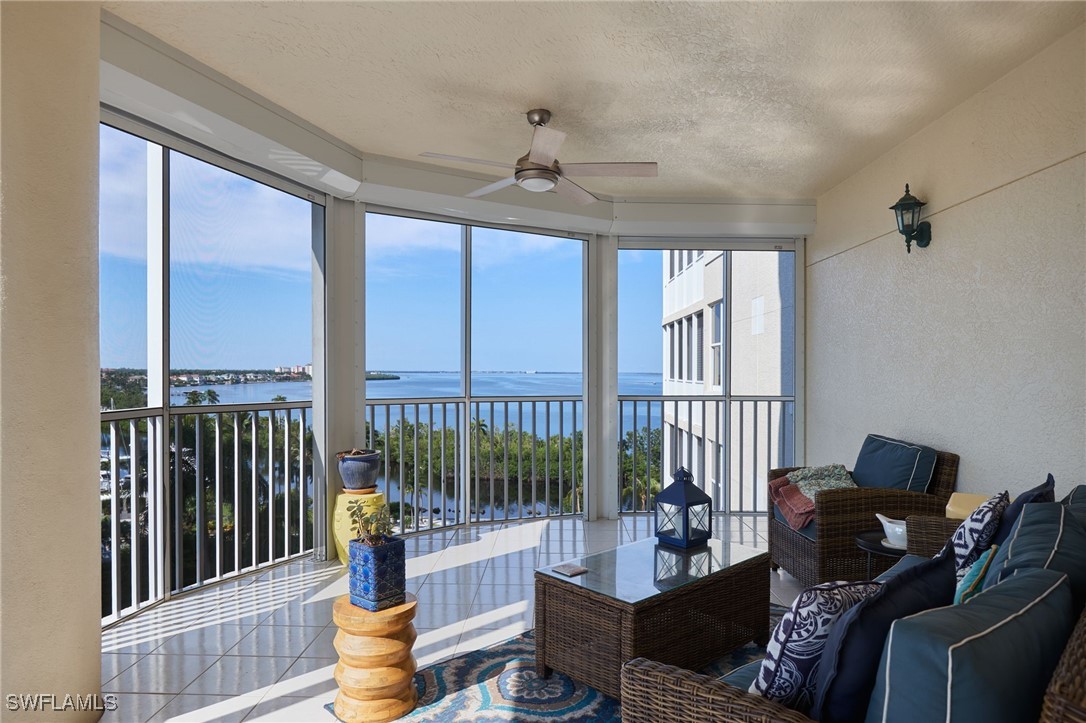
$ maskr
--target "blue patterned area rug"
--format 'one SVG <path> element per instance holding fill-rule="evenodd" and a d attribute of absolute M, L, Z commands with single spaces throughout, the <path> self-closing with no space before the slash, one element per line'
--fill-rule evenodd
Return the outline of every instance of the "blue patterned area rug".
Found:
<path fill-rule="evenodd" d="M 418 705 L 414 711 L 400 720 L 409 721 L 450 723 L 454 721 L 473 721 L 479 723 L 510 721 L 529 723 L 570 723 L 584 721 L 605 722 L 621 720 L 620 704 L 614 699 L 557 671 L 545 679 L 537 676 L 534 669 L 535 659 L 534 631 L 529 631 L 497 645 L 452 658 L 420 670 L 414 675 L 418 691 Z M 735 668 L 763 657 L 766 649 L 749 643 L 699 671 L 717 678 Z M 775 625 L 786 608 L 771 604 L 771 624 Z M 331 713 L 333 707 L 330 703 L 326 708 Z"/>

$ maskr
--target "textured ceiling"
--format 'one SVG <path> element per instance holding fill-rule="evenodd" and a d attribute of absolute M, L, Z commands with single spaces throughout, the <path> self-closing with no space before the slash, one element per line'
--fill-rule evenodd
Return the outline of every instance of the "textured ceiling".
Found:
<path fill-rule="evenodd" d="M 364 152 L 418 161 L 419 152 L 434 151 L 511 163 L 528 149 L 531 131 L 522 113 L 541 106 L 553 111 L 551 126 L 570 134 L 558 157 L 567 162 L 656 160 L 660 163 L 658 179 L 583 179 L 589 190 L 618 197 L 714 199 L 815 197 L 1084 21 L 1084 3 L 894 3 L 668 3 L 612 2 L 352 3 L 106 2 L 105 8 Z M 501 169 L 437 162 L 500 178 Z"/>

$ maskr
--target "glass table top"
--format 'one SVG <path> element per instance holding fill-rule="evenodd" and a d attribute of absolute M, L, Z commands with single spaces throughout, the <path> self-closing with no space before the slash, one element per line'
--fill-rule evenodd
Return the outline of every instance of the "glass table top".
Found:
<path fill-rule="evenodd" d="M 712 538 L 706 546 L 687 550 L 659 544 L 654 536 L 613 549 L 568 560 L 560 564 L 538 568 L 537 572 L 627 603 L 637 603 L 661 593 L 704 578 L 734 565 L 765 554 L 766 551 Z M 587 572 L 571 577 L 555 570 L 565 565 L 573 565 L 587 568 Z"/>

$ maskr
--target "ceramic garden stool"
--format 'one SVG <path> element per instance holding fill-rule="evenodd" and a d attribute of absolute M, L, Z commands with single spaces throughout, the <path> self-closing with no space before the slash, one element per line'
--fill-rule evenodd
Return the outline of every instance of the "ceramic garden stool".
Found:
<path fill-rule="evenodd" d="M 418 695 L 412 679 L 417 666 L 411 650 L 417 636 L 413 622 L 416 613 L 417 599 L 408 593 L 403 604 L 376 612 L 370 612 L 351 604 L 347 594 L 336 599 L 333 609 L 333 621 L 339 629 L 333 642 L 340 658 L 333 674 L 340 688 L 333 706 L 335 715 L 346 723 L 380 723 L 401 717 L 414 709 Z"/>

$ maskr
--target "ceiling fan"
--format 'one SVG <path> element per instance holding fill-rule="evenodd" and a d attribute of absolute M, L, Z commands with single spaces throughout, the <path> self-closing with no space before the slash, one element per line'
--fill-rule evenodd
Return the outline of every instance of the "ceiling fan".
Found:
<path fill-rule="evenodd" d="M 569 179 L 570 176 L 591 177 L 657 177 L 657 164 L 652 162 L 569 163 L 561 165 L 556 158 L 557 152 L 566 137 L 566 133 L 547 127 L 552 112 L 545 109 L 534 109 L 527 113 L 527 120 L 534 128 L 530 151 L 512 164 L 424 151 L 420 156 L 424 157 L 479 164 L 514 170 L 514 175 L 483 187 L 465 195 L 472 198 L 480 197 L 514 184 L 526 190 L 536 192 L 554 191 L 577 204 L 585 205 L 598 200 L 595 196 Z"/>

